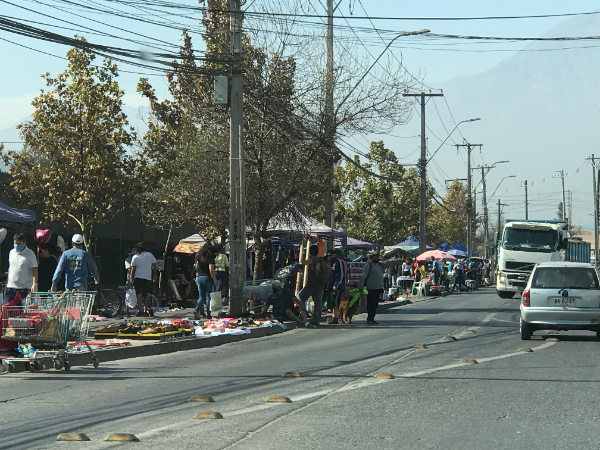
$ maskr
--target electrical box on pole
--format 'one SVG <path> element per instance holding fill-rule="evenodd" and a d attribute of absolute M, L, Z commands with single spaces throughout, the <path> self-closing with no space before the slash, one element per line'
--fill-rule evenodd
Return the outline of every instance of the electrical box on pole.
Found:
<path fill-rule="evenodd" d="M 214 104 L 228 104 L 229 96 L 229 77 L 225 76 L 214 76 Z"/>

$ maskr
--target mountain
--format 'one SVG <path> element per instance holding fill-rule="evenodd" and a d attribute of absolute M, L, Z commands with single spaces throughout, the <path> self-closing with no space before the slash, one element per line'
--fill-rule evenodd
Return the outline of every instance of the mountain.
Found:
<path fill-rule="evenodd" d="M 482 156 L 487 164 L 504 159 L 511 162 L 491 171 L 488 184 L 488 197 L 503 176 L 516 175 L 515 179 L 505 181 L 499 192 L 516 198 L 506 201 L 524 213 L 524 199 L 515 197 L 525 194 L 518 188 L 522 180 L 529 180 L 531 201 L 530 218 L 553 218 L 561 195 L 547 195 L 544 201 L 532 200 L 541 194 L 561 191 L 560 180 L 551 179 L 555 171 L 563 169 L 567 172 L 566 189 L 574 190 L 574 223 L 594 223 L 587 215 L 592 209 L 590 192 L 592 187 L 591 170 L 584 160 L 593 153 L 600 154 L 600 90 L 598 85 L 600 70 L 600 41 L 556 42 L 535 42 L 527 45 L 524 50 L 512 55 L 490 70 L 477 75 L 460 77 L 440 84 L 432 84 L 443 89 L 456 121 L 479 117 L 482 121 L 461 125 L 460 129 L 469 142 L 483 144 Z M 600 17 L 594 15 L 569 19 L 549 30 L 543 37 L 582 36 L 600 36 Z M 446 147 L 434 158 L 449 176 L 465 178 L 466 170 L 464 160 L 456 154 L 456 150 Z M 543 51 L 552 48 L 571 47 L 575 45 L 579 48 L 569 50 Z M 429 136 L 430 148 L 436 149 L 439 143 Z M 438 120 L 431 107 L 428 120 Z M 456 131 L 452 137 L 460 144 L 461 137 Z M 475 162 L 481 164 L 478 149 Z M 452 120 L 447 116 L 445 120 L 448 127 Z M 518 211 L 508 215 L 519 215 Z"/>

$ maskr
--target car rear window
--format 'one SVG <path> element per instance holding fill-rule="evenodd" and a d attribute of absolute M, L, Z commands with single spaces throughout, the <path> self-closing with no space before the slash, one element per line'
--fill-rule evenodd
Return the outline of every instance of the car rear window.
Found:
<path fill-rule="evenodd" d="M 563 288 L 578 289 L 600 289 L 596 272 L 593 268 L 578 267 L 558 268 L 543 267 L 535 270 L 531 286 L 535 288 L 554 288 L 559 289 Z"/>

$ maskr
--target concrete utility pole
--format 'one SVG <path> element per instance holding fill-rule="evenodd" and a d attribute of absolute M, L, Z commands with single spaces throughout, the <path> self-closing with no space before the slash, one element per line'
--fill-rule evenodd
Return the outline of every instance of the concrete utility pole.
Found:
<path fill-rule="evenodd" d="M 594 210 L 594 245 L 595 265 L 598 266 L 598 260 L 599 240 L 598 236 L 599 232 L 599 219 L 598 188 L 598 181 L 600 181 L 600 175 L 597 179 L 597 168 L 596 163 L 595 156 L 593 153 L 591 157 L 586 159 L 591 161 L 593 172 L 593 188 Z"/>
<path fill-rule="evenodd" d="M 562 216 L 562 220 L 565 220 L 566 216 L 566 203 L 565 188 L 564 179 L 565 175 L 564 170 L 559 170 L 561 171 L 555 171 L 560 175 L 553 175 L 553 178 L 560 178 L 562 181 L 562 195 L 563 199 Z"/>
<path fill-rule="evenodd" d="M 472 255 L 472 223 L 473 209 L 472 186 L 471 152 L 473 147 L 479 146 L 481 150 L 482 144 L 473 144 L 468 143 L 464 144 L 457 144 L 456 146 L 458 151 L 460 147 L 467 147 L 468 157 L 467 165 L 468 163 L 467 186 L 467 242 L 468 256 L 471 257 Z"/>
<path fill-rule="evenodd" d="M 419 249 L 420 253 L 426 252 L 426 213 L 427 199 L 426 195 L 427 183 L 426 165 L 427 167 L 426 128 L 425 116 L 426 106 L 426 97 L 440 97 L 444 95 L 443 93 L 428 93 L 423 92 L 419 93 L 408 93 L 402 94 L 406 97 L 420 97 L 421 109 L 421 156 L 419 161 L 420 177 L 420 216 L 419 239 Z"/>
<path fill-rule="evenodd" d="M 524 181 L 525 195 L 525 215 L 527 221 L 528 219 L 528 184 L 527 180 Z M 564 211 L 563 213 L 563 219 L 564 217 Z"/>
<path fill-rule="evenodd" d="M 330 189 L 326 189 L 325 208 L 325 224 L 332 228 L 335 226 L 335 200 L 333 192 L 335 186 L 334 171 L 334 157 L 335 153 L 334 146 L 335 141 L 334 94 L 334 75 L 333 70 L 334 66 L 333 53 L 333 16 L 335 9 L 333 4 L 333 0 L 327 0 L 327 17 L 326 40 L 326 46 L 327 50 L 326 61 L 325 98 L 325 110 L 324 125 L 327 153 L 328 157 L 331 158 L 329 170 L 329 181 Z"/>
<path fill-rule="evenodd" d="M 242 17 L 240 9 L 242 0 L 230 0 L 230 51 L 232 59 L 230 118 L 230 212 L 229 233 L 230 255 L 230 313 L 237 316 L 243 312 L 243 290 L 246 276 L 246 239 L 245 216 L 245 185 L 243 131 L 243 84 L 242 61 L 242 43 L 241 34 Z"/>

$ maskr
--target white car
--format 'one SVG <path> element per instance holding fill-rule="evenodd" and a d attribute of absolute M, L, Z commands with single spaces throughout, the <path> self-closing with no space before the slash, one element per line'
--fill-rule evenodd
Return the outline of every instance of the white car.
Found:
<path fill-rule="evenodd" d="M 546 262 L 538 264 L 534 267 L 522 296 L 520 308 L 521 313 L 520 324 L 521 339 L 529 341 L 534 331 L 543 329 L 564 330 L 588 330 L 595 331 L 600 337 L 600 286 L 598 273 L 595 267 L 586 263 L 558 262 Z"/>

